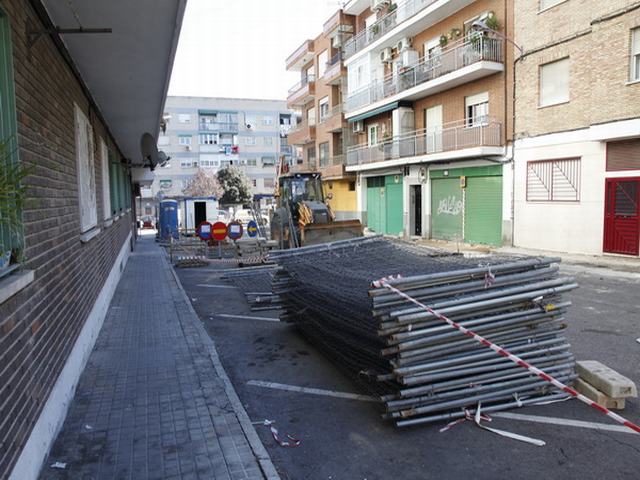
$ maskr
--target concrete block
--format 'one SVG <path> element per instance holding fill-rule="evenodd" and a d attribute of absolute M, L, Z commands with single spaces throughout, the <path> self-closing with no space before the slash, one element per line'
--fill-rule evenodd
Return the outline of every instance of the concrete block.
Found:
<path fill-rule="evenodd" d="M 605 407 L 610 409 L 623 410 L 625 407 L 625 398 L 612 398 L 608 396 L 580 378 L 575 380 L 574 387 L 577 391 L 588 398 Z"/>
<path fill-rule="evenodd" d="M 584 380 L 611 398 L 620 398 L 637 397 L 637 389 L 635 384 L 629 379 L 608 367 L 596 361 L 577 361 L 576 368 L 580 378 Z"/>

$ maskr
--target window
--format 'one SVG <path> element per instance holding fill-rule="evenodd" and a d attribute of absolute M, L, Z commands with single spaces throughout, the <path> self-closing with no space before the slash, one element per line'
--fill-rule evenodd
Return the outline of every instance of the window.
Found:
<path fill-rule="evenodd" d="M 275 157 L 267 156 L 263 157 L 262 157 L 261 161 L 263 166 L 271 166 L 275 165 Z"/>
<path fill-rule="evenodd" d="M 368 142 L 369 146 L 373 146 L 378 144 L 378 134 L 379 128 L 378 124 L 368 125 Z"/>
<path fill-rule="evenodd" d="M 97 225 L 97 207 L 95 177 L 94 142 L 93 129 L 89 120 L 79 106 L 75 104 L 75 126 L 76 148 L 77 174 L 80 214 L 80 225 L 82 233 L 87 232 Z"/>
<path fill-rule="evenodd" d="M 255 146 L 256 144 L 256 138 L 254 137 L 245 137 L 244 141 L 245 145 L 250 146 Z"/>
<path fill-rule="evenodd" d="M 568 102 L 570 98 L 569 93 L 569 76 L 570 72 L 569 63 L 569 57 L 561 60 L 546 64 L 540 66 L 539 77 L 539 96 L 540 94 L 539 105 L 542 107 Z"/>
<path fill-rule="evenodd" d="M 607 143 L 606 166 L 606 171 L 640 170 L 640 139 L 636 138 L 632 139 L 610 142 Z"/>
<path fill-rule="evenodd" d="M 356 189 L 356 182 L 354 181 L 350 181 L 349 184 L 349 191 L 355 191 Z"/>
<path fill-rule="evenodd" d="M 266 126 L 274 125 L 273 124 L 273 117 L 269 116 L 264 116 L 262 120 L 262 124 Z"/>
<path fill-rule="evenodd" d="M 320 119 L 321 122 L 325 120 L 329 117 L 329 98 L 328 96 L 323 98 L 319 101 L 319 105 Z"/>
<path fill-rule="evenodd" d="M 314 107 L 311 107 L 307 112 L 307 116 L 308 126 L 312 126 L 316 124 L 316 111 Z"/>
<path fill-rule="evenodd" d="M 631 30 L 631 55 L 630 78 L 631 81 L 640 81 L 640 27 Z"/>
<path fill-rule="evenodd" d="M 246 124 L 247 128 L 254 128 L 256 125 L 256 115 L 247 115 L 249 114 L 245 115 Z"/>
<path fill-rule="evenodd" d="M 274 188 L 275 184 L 274 179 L 272 178 L 266 178 L 263 180 L 264 188 Z"/>
<path fill-rule="evenodd" d="M 553 160 L 528 162 L 527 167 L 527 201 L 532 202 L 580 202 L 581 161 L 578 157 L 573 159 Z"/>
<path fill-rule="evenodd" d="M 256 179 L 252 179 L 252 183 L 253 187 L 257 187 L 257 181 Z"/>
<path fill-rule="evenodd" d="M 185 146 L 191 146 L 192 142 L 192 138 L 189 134 L 189 136 L 185 135 L 180 135 L 179 138 L 179 144 Z"/>
<path fill-rule="evenodd" d="M 310 164 L 315 165 L 316 159 L 316 151 L 315 147 L 311 147 L 307 149 L 307 162 Z"/>
<path fill-rule="evenodd" d="M 318 67 L 318 78 L 324 77 L 323 76 L 327 68 L 328 56 L 328 52 L 329 51 L 325 50 L 319 54 L 318 57 L 317 63 Z"/>
<path fill-rule="evenodd" d="M 231 165 L 231 161 L 229 160 L 221 160 L 220 162 L 220 166 L 223 168 L 229 167 Z"/>
<path fill-rule="evenodd" d="M 109 150 L 105 141 L 101 138 L 100 143 L 101 173 L 102 183 L 103 216 L 104 220 L 111 218 L 112 213 L 111 204 L 110 182 L 109 173 L 110 168 L 109 161 Z"/>
<path fill-rule="evenodd" d="M 192 160 L 181 160 L 180 163 L 181 168 L 191 168 L 193 167 L 193 163 Z"/>
<path fill-rule="evenodd" d="M 189 114 L 180 114 L 179 113 L 178 118 L 179 123 L 188 124 L 192 123 L 191 122 L 191 115 Z"/>
<path fill-rule="evenodd" d="M 215 133 L 213 134 L 200 134 L 199 137 L 199 141 L 200 145 L 215 145 L 219 143 L 219 134 Z"/>
<path fill-rule="evenodd" d="M 166 135 L 160 135 L 158 139 L 158 146 L 166 146 L 170 145 L 170 137 Z"/>
<path fill-rule="evenodd" d="M 273 146 L 273 137 L 264 137 L 263 140 L 265 146 Z"/>
<path fill-rule="evenodd" d="M 329 165 L 329 144 L 328 142 L 324 142 L 319 145 L 320 167 L 325 167 Z"/>
<path fill-rule="evenodd" d="M 257 159 L 255 158 L 250 158 L 246 160 L 246 165 L 249 166 L 257 166 Z"/>
<path fill-rule="evenodd" d="M 8 19 L 0 8 L 0 142 L 4 144 L 5 153 L 0 154 L 0 161 L 5 166 L 13 166 L 18 165 L 17 133 L 14 87 L 12 67 L 13 58 L 11 54 L 11 28 Z M 18 253 L 23 247 L 23 238 L 21 225 L 17 225 L 13 228 L 0 225 L 0 257 L 6 252 L 12 252 L 9 262 L 15 261 Z M 10 205 L 11 211 L 15 213 L 15 219 L 21 224 L 22 214 Z M 0 202 L 10 202 L 10 199 L 4 198 Z M 5 274 L 14 269 L 3 269 Z M 4 262 L 0 258 L 0 263 Z"/>
<path fill-rule="evenodd" d="M 487 91 L 476 95 L 465 97 L 465 115 L 467 128 L 482 125 L 486 125 L 488 122 L 489 106 L 489 97 Z"/>
<path fill-rule="evenodd" d="M 565 1 L 566 0 L 539 0 L 539 11 L 545 10 L 561 3 Z"/>

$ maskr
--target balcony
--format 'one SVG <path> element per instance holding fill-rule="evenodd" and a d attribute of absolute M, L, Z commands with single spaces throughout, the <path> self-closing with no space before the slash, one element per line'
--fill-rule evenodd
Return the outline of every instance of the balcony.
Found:
<path fill-rule="evenodd" d="M 313 99 L 315 94 L 315 75 L 304 75 L 300 82 L 296 83 L 288 92 L 287 103 L 288 108 L 300 108 Z"/>
<path fill-rule="evenodd" d="M 280 145 L 280 154 L 286 156 L 292 156 L 293 154 L 293 147 L 290 145 Z"/>
<path fill-rule="evenodd" d="M 199 131 L 204 132 L 210 132 L 233 133 L 238 133 L 238 125 L 234 123 L 214 122 L 207 123 L 199 123 Z"/>
<path fill-rule="evenodd" d="M 291 131 L 289 135 L 288 140 L 290 145 L 303 145 L 309 143 L 315 139 L 316 129 L 315 121 L 310 122 L 305 120 L 296 125 Z"/>
<path fill-rule="evenodd" d="M 358 145 L 347 148 L 347 161 L 348 171 L 354 171 L 368 168 L 375 168 L 433 161 L 446 161 L 483 156 L 498 156 L 504 154 L 502 135 L 503 130 L 501 121 L 488 118 L 476 119 L 472 125 L 469 119 L 446 124 L 437 129 L 420 130 L 386 140 L 376 145 Z"/>
<path fill-rule="evenodd" d="M 350 21 L 342 10 L 338 10 L 329 20 L 324 23 L 323 28 L 323 34 L 326 36 L 333 37 L 338 34 L 343 33 L 352 33 L 354 29 L 351 21 Z"/>
<path fill-rule="evenodd" d="M 346 114 L 347 118 L 358 115 L 396 101 L 405 100 L 416 100 L 478 79 L 504 70 L 503 59 L 503 42 L 499 39 L 480 37 L 474 40 L 464 40 L 456 43 L 443 52 L 419 63 L 402 68 L 396 73 L 350 94 L 345 103 Z"/>
<path fill-rule="evenodd" d="M 345 43 L 344 48 L 345 61 L 374 43 L 379 44 L 385 43 L 391 45 L 404 36 L 414 36 L 434 24 L 449 16 L 473 2 L 475 0 L 406 0 L 397 2 L 397 8 L 393 11 L 386 14 L 368 28 L 362 31 Z"/>
<path fill-rule="evenodd" d="M 346 155 L 342 154 L 334 155 L 330 160 L 330 162 L 324 165 L 321 164 L 319 168 L 323 180 L 337 180 L 349 177 L 353 177 L 354 174 L 346 171 Z"/>
<path fill-rule="evenodd" d="M 286 70 L 292 70 L 297 71 L 301 70 L 304 65 L 313 59 L 314 55 L 314 49 L 312 40 L 306 40 L 303 44 L 294 51 L 286 60 Z"/>
<path fill-rule="evenodd" d="M 342 61 L 342 53 L 338 53 L 327 62 L 327 66 L 323 76 L 323 80 L 331 85 L 336 85 L 340 84 L 343 77 L 346 77 L 347 73 L 346 67 Z"/>
<path fill-rule="evenodd" d="M 340 131 L 344 126 L 345 122 L 344 118 L 342 114 L 343 110 L 342 108 L 342 104 L 338 104 L 328 111 L 326 115 L 321 114 L 320 119 L 320 124 L 325 130 L 329 132 L 333 132 Z"/>

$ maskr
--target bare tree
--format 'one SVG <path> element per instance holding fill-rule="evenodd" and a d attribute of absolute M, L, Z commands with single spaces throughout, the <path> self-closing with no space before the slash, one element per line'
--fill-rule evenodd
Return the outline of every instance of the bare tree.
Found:
<path fill-rule="evenodd" d="M 188 182 L 187 186 L 183 189 L 183 193 L 187 196 L 192 197 L 215 197 L 219 199 L 223 192 L 218 181 L 217 177 L 214 173 L 206 171 L 199 167 L 198 170 L 192 179 Z"/>

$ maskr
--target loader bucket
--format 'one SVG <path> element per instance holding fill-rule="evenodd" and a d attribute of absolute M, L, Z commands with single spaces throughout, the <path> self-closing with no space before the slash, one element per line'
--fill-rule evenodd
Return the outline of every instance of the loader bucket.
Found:
<path fill-rule="evenodd" d="M 311 245 L 332 242 L 340 240 L 346 240 L 357 237 L 363 236 L 363 226 L 359 220 L 345 220 L 343 221 L 337 221 L 325 224 L 310 224 L 306 225 L 302 228 L 300 233 L 301 239 L 301 246 Z"/>

